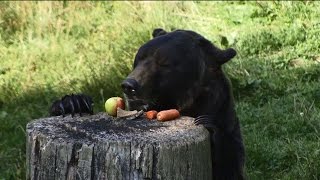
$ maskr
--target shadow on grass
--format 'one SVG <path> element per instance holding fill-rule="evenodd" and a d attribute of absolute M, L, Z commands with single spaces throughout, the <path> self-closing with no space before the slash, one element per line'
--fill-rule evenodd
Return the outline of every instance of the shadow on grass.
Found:
<path fill-rule="evenodd" d="M 320 90 L 317 85 L 320 81 L 320 64 L 314 64 L 316 65 L 305 67 L 290 68 L 282 69 L 276 69 L 272 67 L 267 68 L 268 72 L 264 69 L 249 76 L 243 75 L 231 74 L 229 77 L 233 87 L 234 96 L 237 101 L 249 100 L 252 104 L 259 105 L 263 105 L 271 99 L 275 99 L 288 96 L 288 95 L 293 94 L 300 96 L 305 96 L 313 99 L 316 104 L 320 106 Z M 258 63 L 251 64 L 245 69 L 257 68 L 265 66 Z"/>

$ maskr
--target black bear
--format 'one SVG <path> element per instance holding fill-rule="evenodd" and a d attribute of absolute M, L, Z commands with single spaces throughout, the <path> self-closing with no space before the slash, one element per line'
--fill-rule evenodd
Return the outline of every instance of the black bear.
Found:
<path fill-rule="evenodd" d="M 158 111 L 173 108 L 177 109 L 184 115 L 195 117 L 195 123 L 204 125 L 209 131 L 211 135 L 213 178 L 217 180 L 233 180 L 244 179 L 244 175 L 243 170 L 245 153 L 240 128 L 239 121 L 236 115 L 234 102 L 230 83 L 223 71 L 221 66 L 230 60 L 236 55 L 236 51 L 231 48 L 224 50 L 219 49 L 208 40 L 202 36 L 195 32 L 187 30 L 178 30 L 171 32 L 167 32 L 162 29 L 155 29 L 153 32 L 153 39 L 141 46 L 135 57 L 132 71 L 121 85 L 125 94 L 129 109 L 141 109 L 146 110 L 153 109 Z"/>

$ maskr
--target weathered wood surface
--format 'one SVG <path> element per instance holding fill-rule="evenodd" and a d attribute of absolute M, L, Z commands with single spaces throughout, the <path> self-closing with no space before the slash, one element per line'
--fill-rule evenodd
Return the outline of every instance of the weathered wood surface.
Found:
<path fill-rule="evenodd" d="M 116 121 L 112 118 L 104 113 L 99 113 L 95 115 L 80 117 L 52 117 L 35 120 L 27 125 L 27 179 L 101 179 L 162 179 L 166 180 L 173 179 L 199 179 L 203 180 L 212 178 L 211 169 L 211 160 L 209 136 L 208 132 L 201 126 L 194 126 L 191 117 L 182 117 L 176 120 L 165 122 L 149 121 L 143 118 L 132 120 L 124 120 Z"/>

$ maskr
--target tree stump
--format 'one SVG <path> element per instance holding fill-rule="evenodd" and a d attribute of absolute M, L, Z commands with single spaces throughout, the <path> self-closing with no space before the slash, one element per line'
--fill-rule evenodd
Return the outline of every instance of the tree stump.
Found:
<path fill-rule="evenodd" d="M 152 121 L 143 118 L 139 118 L 132 120 L 116 120 L 102 112 L 95 115 L 79 117 L 80 116 L 53 117 L 38 119 L 32 122 L 27 125 L 27 179 L 43 179 L 47 180 L 54 179 L 126 179 L 162 179 L 166 180 L 173 179 L 212 179 L 210 145 L 209 134 L 204 127 L 193 125 L 192 118 L 188 117 L 181 117 L 176 120 L 164 122 Z"/>

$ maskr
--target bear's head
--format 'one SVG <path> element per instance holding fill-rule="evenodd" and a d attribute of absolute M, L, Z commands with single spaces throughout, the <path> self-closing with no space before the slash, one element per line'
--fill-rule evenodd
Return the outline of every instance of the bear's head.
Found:
<path fill-rule="evenodd" d="M 210 78 L 208 74 L 209 70 L 221 70 L 221 65 L 227 62 L 236 55 L 236 51 L 231 48 L 224 50 L 217 48 L 207 39 L 195 32 L 186 30 L 178 30 L 171 32 L 167 32 L 162 29 L 155 29 L 153 32 L 153 39 L 141 46 L 135 57 L 132 71 L 121 85 L 126 97 L 127 103 L 130 110 L 137 109 L 149 110 L 150 109 L 161 110 L 175 108 L 180 110 L 186 107 L 186 104 L 190 104 L 191 99 L 198 96 L 201 88 L 205 83 L 206 79 Z"/>

